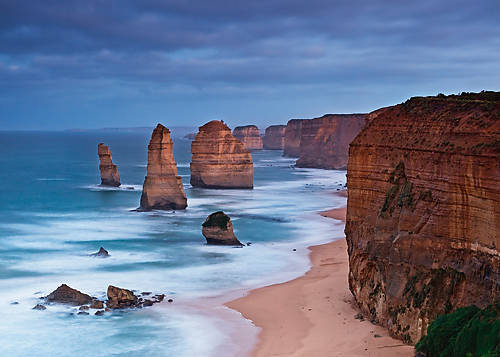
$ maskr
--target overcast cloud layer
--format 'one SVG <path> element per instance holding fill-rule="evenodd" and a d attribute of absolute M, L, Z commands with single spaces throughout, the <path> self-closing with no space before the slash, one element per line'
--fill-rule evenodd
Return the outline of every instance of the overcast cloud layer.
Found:
<path fill-rule="evenodd" d="M 232 1 L 212 0 L 194 1 L 172 0 L 42 1 L 0 0 L 0 129 L 53 129 L 148 126 L 161 122 L 168 126 L 198 125 L 215 118 L 226 120 L 232 126 L 251 123 L 261 125 L 284 123 L 292 117 L 314 117 L 325 113 L 364 112 L 403 101 L 412 96 L 500 88 L 500 2 L 496 0 L 476 1 L 400 0 L 376 1 L 363 0 L 335 1 L 303 0 Z"/>

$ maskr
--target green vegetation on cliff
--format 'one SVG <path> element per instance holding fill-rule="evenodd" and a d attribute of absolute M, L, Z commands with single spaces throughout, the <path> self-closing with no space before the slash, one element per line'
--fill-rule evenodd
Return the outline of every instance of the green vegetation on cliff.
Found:
<path fill-rule="evenodd" d="M 427 335 L 423 337 L 416 345 L 416 350 L 428 357 L 500 357 L 500 304 L 497 303 L 482 310 L 473 305 L 468 307 L 460 308 L 452 313 L 439 316 L 435 321 L 430 324 L 427 330 Z"/>
<path fill-rule="evenodd" d="M 205 221 L 202 225 L 204 227 L 218 227 L 222 229 L 227 229 L 227 225 L 230 219 L 223 211 L 219 211 L 209 215 Z"/>

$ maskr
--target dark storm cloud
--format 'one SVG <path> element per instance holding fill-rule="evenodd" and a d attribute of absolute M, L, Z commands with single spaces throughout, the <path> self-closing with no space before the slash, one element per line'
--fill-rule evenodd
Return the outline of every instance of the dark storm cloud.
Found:
<path fill-rule="evenodd" d="M 8 115 L 16 115 L 16 106 L 23 106 L 22 99 L 39 101 L 50 93 L 55 93 L 47 101 L 48 108 L 62 97 L 78 96 L 80 102 L 87 102 L 96 96 L 123 98 L 129 103 L 147 100 L 144 93 L 159 97 L 170 96 L 187 100 L 210 101 L 210 92 L 228 96 L 237 101 L 244 97 L 245 101 L 257 103 L 270 94 L 302 98 L 304 105 L 316 99 L 305 97 L 322 90 L 324 96 L 321 108 L 328 108 L 327 98 L 353 92 L 376 93 L 389 93 L 388 98 L 397 98 L 439 88 L 448 89 L 461 88 L 475 90 L 488 84 L 490 89 L 499 82 L 500 42 L 499 1 L 360 1 L 277 0 L 259 1 L 159 1 L 155 0 L 85 1 L 0 1 L 0 101 Z M 361 100 L 359 111 L 375 104 Z M 408 93 L 400 93 L 405 85 Z M 339 104 L 332 99 L 331 106 Z"/>

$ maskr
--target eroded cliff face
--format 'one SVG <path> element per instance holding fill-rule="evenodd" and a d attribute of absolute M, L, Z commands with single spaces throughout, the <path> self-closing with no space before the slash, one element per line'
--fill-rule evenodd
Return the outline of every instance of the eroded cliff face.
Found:
<path fill-rule="evenodd" d="M 165 210 L 172 210 L 185 209 L 187 206 L 187 199 L 183 187 L 181 177 L 177 175 L 177 167 L 173 155 L 173 143 L 170 137 L 170 130 L 159 123 L 154 130 L 148 148 L 148 152 L 147 175 L 144 182 L 140 205 L 140 210 L 150 210 L 154 209 Z"/>
<path fill-rule="evenodd" d="M 500 237 L 500 93 L 486 93 L 459 96 L 413 98 L 402 104 L 381 110 L 351 143 L 347 173 L 348 199 L 346 229 L 350 267 L 349 280 L 350 288 L 362 311 L 378 323 L 387 326 L 391 334 L 411 343 L 418 341 L 431 321 L 440 314 L 473 304 L 482 307 L 500 299 Z"/>
<path fill-rule="evenodd" d="M 214 120 L 200 127 L 199 131 L 191 145 L 192 161 L 190 166 L 191 172 L 191 177 L 190 181 L 192 186 L 211 188 L 253 188 L 253 164 L 251 154 L 242 143 L 233 136 L 230 129 L 221 121 Z"/>
<path fill-rule="evenodd" d="M 296 163 L 297 168 L 298 167 L 332 169 L 344 169 L 347 167 L 349 144 L 361 130 L 365 124 L 366 114 L 327 114 L 322 117 L 309 120 L 302 121 L 300 143 L 299 158 Z"/>
<path fill-rule="evenodd" d="M 266 128 L 265 133 L 263 140 L 263 148 L 270 150 L 283 150 L 284 146 L 286 125 L 273 125 Z"/>
<path fill-rule="evenodd" d="M 287 122 L 285 132 L 284 149 L 283 156 L 290 157 L 299 157 L 300 151 L 300 142 L 302 130 L 302 125 L 304 121 L 307 121 L 307 119 L 292 119 Z"/>
<path fill-rule="evenodd" d="M 117 167 L 112 161 L 112 154 L 108 147 L 102 143 L 98 143 L 98 154 L 100 161 L 99 170 L 100 168 L 101 181 L 101 185 L 105 186 L 109 186 L 116 187 L 120 186 L 120 178 Z"/>
<path fill-rule="evenodd" d="M 245 126 L 239 126 L 233 129 L 233 136 L 237 139 L 241 141 L 248 150 L 260 150 L 263 148 L 263 144 L 258 127 L 254 125 L 249 125 Z"/>

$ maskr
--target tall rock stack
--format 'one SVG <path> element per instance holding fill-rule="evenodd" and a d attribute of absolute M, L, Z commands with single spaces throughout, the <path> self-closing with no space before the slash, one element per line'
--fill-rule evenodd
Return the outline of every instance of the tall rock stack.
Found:
<path fill-rule="evenodd" d="M 411 344 L 417 342 L 429 325 L 438 315 L 473 304 L 481 308 L 500 300 L 500 92 L 482 92 L 448 96 L 413 98 L 402 104 L 383 109 L 372 119 L 351 144 L 347 172 L 348 199 L 346 229 L 350 267 L 349 280 L 350 288 L 361 310 L 379 324 L 387 326 L 392 334 Z"/>
<path fill-rule="evenodd" d="M 328 114 L 319 118 L 302 121 L 299 158 L 296 163 L 297 168 L 298 167 L 332 169 L 346 169 L 348 160 L 349 143 L 357 136 L 365 124 L 366 114 Z"/>
<path fill-rule="evenodd" d="M 120 178 L 117 167 L 112 161 L 112 154 L 108 147 L 102 143 L 98 143 L 98 154 L 100 161 L 99 170 L 100 168 L 101 181 L 101 185 L 106 186 L 116 187 L 120 186 Z"/>
<path fill-rule="evenodd" d="M 285 138 L 285 133 L 286 125 L 273 125 L 266 128 L 265 133 L 263 140 L 263 148 L 270 150 L 283 150 L 284 146 Z"/>
<path fill-rule="evenodd" d="M 284 151 L 283 156 L 290 157 L 299 157 L 300 153 L 300 142 L 302 130 L 302 125 L 304 121 L 308 121 L 305 119 L 290 119 L 287 124 L 285 130 Z"/>
<path fill-rule="evenodd" d="M 249 125 L 245 126 L 239 126 L 233 129 L 233 135 L 234 137 L 242 142 L 248 150 L 260 150 L 263 148 L 263 144 L 258 127 L 254 125 Z"/>
<path fill-rule="evenodd" d="M 192 186 L 210 188 L 253 188 L 253 164 L 251 155 L 244 145 L 232 135 L 229 127 L 221 121 L 214 120 L 200 127 L 199 131 L 191 145 L 192 161 L 190 166 L 191 170 L 191 177 L 190 181 Z"/>
<path fill-rule="evenodd" d="M 184 209 L 187 207 L 187 199 L 183 187 L 181 177 L 177 175 L 177 167 L 173 155 L 173 143 L 170 137 L 170 130 L 159 123 L 154 130 L 148 148 L 147 176 L 145 178 L 140 204 L 140 210 L 150 210 L 155 209 L 159 210 Z"/>

